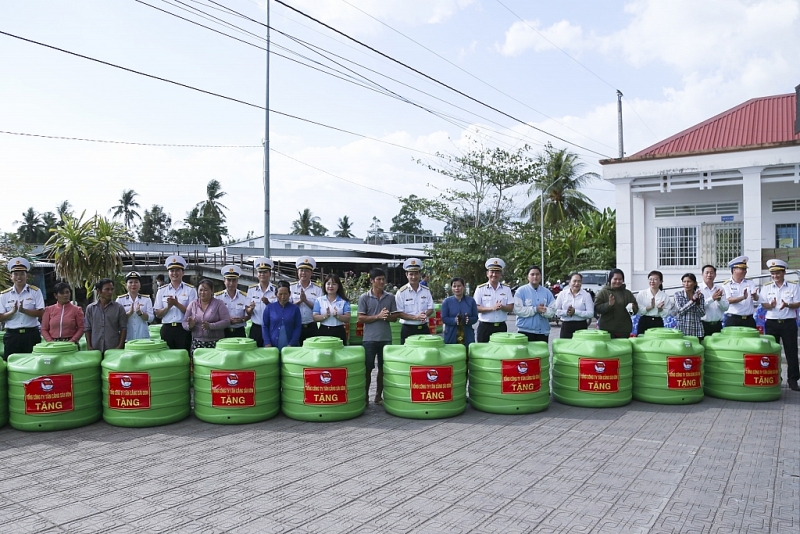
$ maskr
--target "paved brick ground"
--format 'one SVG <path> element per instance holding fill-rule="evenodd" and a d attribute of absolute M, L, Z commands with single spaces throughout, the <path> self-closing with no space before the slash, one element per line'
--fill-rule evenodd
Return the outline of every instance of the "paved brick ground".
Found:
<path fill-rule="evenodd" d="M 0 532 L 461 532 L 502 533 L 527 532 L 720 532 L 797 533 L 800 529 L 800 394 L 785 389 L 780 400 L 768 403 L 741 403 L 710 398 L 691 406 L 664 406 L 635 402 L 623 408 L 585 409 L 552 403 L 545 413 L 519 416 L 497 416 L 470 409 L 454 419 L 423 421 L 395 418 L 371 403 L 361 418 L 337 423 L 302 423 L 280 416 L 261 424 L 240 426 L 215 426 L 191 418 L 173 425 L 146 429 L 122 429 L 99 423 L 79 429 L 49 433 L 24 433 L 5 427 L 0 432 Z"/>

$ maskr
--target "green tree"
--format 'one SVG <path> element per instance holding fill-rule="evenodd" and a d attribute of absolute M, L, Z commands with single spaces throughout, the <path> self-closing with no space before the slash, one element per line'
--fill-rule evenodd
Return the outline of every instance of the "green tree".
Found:
<path fill-rule="evenodd" d="M 59 225 L 60 221 L 53 212 L 47 212 L 41 214 L 42 221 L 45 228 L 45 235 L 49 238 L 52 229 L 56 228 Z"/>
<path fill-rule="evenodd" d="M 123 191 L 117 206 L 112 207 L 109 211 L 112 215 L 113 219 L 122 218 L 124 227 L 130 231 L 136 219 L 141 220 L 141 215 L 134 209 L 141 207 L 135 199 L 138 195 L 135 191 L 131 189 L 123 190 Z"/>
<path fill-rule="evenodd" d="M 199 211 L 199 215 L 210 220 L 217 220 L 220 224 L 226 222 L 226 215 L 221 211 L 229 209 L 218 201 L 228 193 L 221 191 L 221 185 L 219 181 L 213 179 L 208 182 L 206 189 L 206 199 L 197 204 Z"/>
<path fill-rule="evenodd" d="M 13 222 L 19 226 L 17 229 L 17 235 L 21 241 L 28 243 L 32 243 L 36 244 L 45 242 L 47 238 L 47 230 L 40 214 L 30 207 L 22 214 L 22 220 Z"/>
<path fill-rule="evenodd" d="M 57 276 L 65 280 L 74 287 L 84 286 L 88 296 L 91 292 L 92 286 L 98 279 L 106 277 L 117 280 L 118 285 L 121 280 L 121 271 L 123 264 L 123 257 L 129 254 L 125 244 L 129 237 L 126 229 L 122 224 L 97 215 L 85 220 L 85 211 L 78 217 L 65 215 L 62 226 L 55 228 L 50 238 L 45 245 L 45 253 L 55 264 Z"/>
<path fill-rule="evenodd" d="M 221 224 L 220 220 L 215 217 L 206 217 L 201 214 L 200 208 L 196 206 L 188 213 L 184 223 L 184 227 L 170 232 L 170 240 L 178 243 L 189 244 L 206 244 L 212 247 L 221 246 L 224 242 L 223 237 L 228 235 L 227 231 L 227 227 Z"/>
<path fill-rule="evenodd" d="M 292 222 L 292 230 L 290 233 L 293 235 L 300 235 L 323 236 L 327 234 L 327 228 L 322 225 L 318 216 L 314 216 L 310 209 L 306 208 L 303 212 L 298 212 L 298 219 Z"/>
<path fill-rule="evenodd" d="M 412 234 L 419 234 L 430 235 L 432 232 L 423 228 L 422 223 L 417 214 L 418 197 L 412 194 L 408 197 L 400 197 L 401 209 L 396 216 L 392 218 L 392 225 L 389 231 L 394 232 Z"/>
<path fill-rule="evenodd" d="M 579 191 L 591 178 L 600 178 L 598 174 L 593 172 L 581 173 L 584 164 L 578 161 L 578 156 L 565 148 L 557 150 L 548 144 L 543 152 L 537 158 L 540 170 L 540 174 L 534 183 L 529 186 L 528 195 L 533 199 L 522 211 L 523 217 L 527 217 L 532 221 L 538 221 L 540 216 L 540 193 L 544 190 L 544 219 L 546 224 L 553 225 L 571 218 L 577 218 L 587 211 L 598 211 L 591 199 Z"/>
<path fill-rule="evenodd" d="M 162 206 L 154 204 L 149 210 L 145 210 L 141 225 L 138 234 L 140 241 L 150 243 L 162 243 L 166 242 L 172 223 L 171 215 L 164 211 Z"/>
<path fill-rule="evenodd" d="M 57 206 L 56 210 L 56 214 L 59 220 L 63 218 L 66 215 L 72 215 L 72 209 L 71 211 L 72 206 L 68 200 L 64 200 Z"/>
<path fill-rule="evenodd" d="M 338 228 L 334 234 L 335 237 L 350 238 L 355 238 L 355 236 L 352 232 L 352 224 L 347 214 L 338 220 Z"/>

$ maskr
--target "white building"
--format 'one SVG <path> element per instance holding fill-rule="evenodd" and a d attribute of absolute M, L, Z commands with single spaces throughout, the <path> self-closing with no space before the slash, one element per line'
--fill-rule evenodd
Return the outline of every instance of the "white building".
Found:
<path fill-rule="evenodd" d="M 679 286 L 682 273 L 692 272 L 698 275 L 703 264 L 712 264 L 721 269 L 717 278 L 728 279 L 727 262 L 742 253 L 750 258 L 748 276 L 766 273 L 764 262 L 774 256 L 789 261 L 791 269 L 800 269 L 800 104 L 799 85 L 796 93 L 752 99 L 628 157 L 601 161 L 604 178 L 616 187 L 617 266 L 625 272 L 628 288 L 639 289 L 646 287 L 647 272 L 656 268 L 665 274 L 664 286 Z"/>

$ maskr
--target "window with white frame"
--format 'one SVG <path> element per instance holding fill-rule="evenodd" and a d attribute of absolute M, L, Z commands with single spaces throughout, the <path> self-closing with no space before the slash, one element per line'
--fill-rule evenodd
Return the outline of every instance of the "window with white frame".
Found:
<path fill-rule="evenodd" d="M 800 247 L 799 239 L 800 235 L 800 224 L 796 223 L 791 223 L 787 224 L 775 224 L 776 232 L 776 248 L 796 248 Z"/>
<path fill-rule="evenodd" d="M 688 227 L 667 227 L 657 228 L 657 247 L 658 267 L 697 266 L 698 242 L 698 233 L 696 225 Z"/>

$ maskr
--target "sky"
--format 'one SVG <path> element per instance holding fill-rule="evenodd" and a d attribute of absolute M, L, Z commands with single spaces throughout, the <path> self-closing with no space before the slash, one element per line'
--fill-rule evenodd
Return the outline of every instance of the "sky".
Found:
<path fill-rule="evenodd" d="M 603 173 L 599 160 L 618 156 L 617 89 L 623 93 L 624 148 L 627 156 L 752 98 L 793 92 L 800 79 L 800 0 L 635 0 L 631 1 L 437 0 L 285 0 L 286 4 L 430 77 L 426 78 L 272 0 L 269 9 L 272 49 L 269 71 L 269 108 L 357 134 L 361 137 L 275 113 L 270 114 L 271 233 L 288 233 L 299 212 L 308 207 L 332 233 L 347 214 L 358 237 L 364 237 L 375 215 L 387 231 L 400 207 L 398 197 L 411 195 L 434 198 L 453 183 L 426 168 L 437 152 L 457 154 L 476 144 L 513 151 L 528 143 L 533 157 L 548 143 L 577 153 L 587 172 Z M 263 235 L 263 173 L 265 112 L 266 84 L 265 26 L 267 14 L 264 0 L 86 0 L 78 2 L 31 0 L 0 3 L 0 31 L 252 104 L 234 102 L 0 34 L 0 132 L 135 143 L 100 143 L 0 133 L 0 231 L 13 231 L 25 210 L 52 211 L 66 198 L 77 212 L 108 214 L 126 188 L 136 190 L 140 214 L 156 203 L 170 213 L 176 227 L 205 195 L 206 184 L 214 178 L 221 183 L 231 236 Z M 600 209 L 614 204 L 613 186 L 598 178 L 582 189 Z M 393 91 L 397 99 L 339 78 L 349 77 Z M 168 11 L 256 45 L 252 46 L 157 10 Z M 335 68 L 337 78 L 296 62 Z M 520 208 L 529 201 L 524 188 L 514 198 Z M 425 219 L 425 226 L 437 232 L 442 224 Z M 221 148 L 156 145 L 226 145 Z"/>

